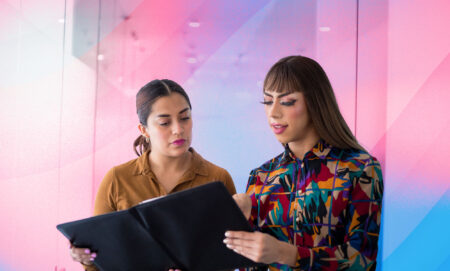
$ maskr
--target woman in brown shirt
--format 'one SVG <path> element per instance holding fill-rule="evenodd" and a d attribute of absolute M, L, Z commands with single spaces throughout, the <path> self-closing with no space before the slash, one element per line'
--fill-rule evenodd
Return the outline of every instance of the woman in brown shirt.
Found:
<path fill-rule="evenodd" d="M 161 80 L 153 80 L 140 89 L 136 97 L 136 106 L 140 123 L 138 127 L 141 134 L 134 142 L 134 149 L 138 158 L 113 168 L 108 172 L 101 183 L 95 200 L 94 215 L 98 215 L 110 212 L 127 209 L 145 200 L 179 191 L 214 181 L 222 181 L 232 195 L 236 193 L 235 187 L 230 175 L 226 170 L 215 165 L 204 159 L 191 147 L 192 133 L 191 104 L 188 96 L 181 86 L 170 80 L 165 79 Z M 73 259 L 83 264 L 87 270 L 97 270 L 93 264 L 96 254 L 85 248 L 71 247 L 70 253 Z"/>

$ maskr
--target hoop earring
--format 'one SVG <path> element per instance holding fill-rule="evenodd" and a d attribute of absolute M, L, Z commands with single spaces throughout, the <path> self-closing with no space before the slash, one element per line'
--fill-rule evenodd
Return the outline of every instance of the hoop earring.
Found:
<path fill-rule="evenodd" d="M 145 137 L 145 139 L 146 143 L 150 143 L 150 138 L 149 137 Z"/>

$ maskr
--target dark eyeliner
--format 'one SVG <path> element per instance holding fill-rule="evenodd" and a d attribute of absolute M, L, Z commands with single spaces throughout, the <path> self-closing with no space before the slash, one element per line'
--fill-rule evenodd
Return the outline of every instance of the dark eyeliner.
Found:
<path fill-rule="evenodd" d="M 286 102 L 282 102 L 279 104 L 286 106 L 290 106 L 294 105 L 297 100 L 292 100 L 290 101 Z"/>

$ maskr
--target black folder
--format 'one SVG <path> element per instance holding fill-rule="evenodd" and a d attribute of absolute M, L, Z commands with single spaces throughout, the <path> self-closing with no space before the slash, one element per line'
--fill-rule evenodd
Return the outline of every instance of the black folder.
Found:
<path fill-rule="evenodd" d="M 222 182 L 214 182 L 187 190 L 175 193 L 140 204 L 129 209 L 57 225 L 57 229 L 63 233 L 76 247 L 85 247 L 98 254 L 94 262 L 98 269 L 107 271 L 146 270 L 155 270 L 159 271 L 175 268 L 181 269 L 185 271 L 218 270 L 232 269 L 242 267 L 256 266 L 257 264 L 227 248 L 223 241 L 226 230 L 253 231 L 246 219 Z"/>

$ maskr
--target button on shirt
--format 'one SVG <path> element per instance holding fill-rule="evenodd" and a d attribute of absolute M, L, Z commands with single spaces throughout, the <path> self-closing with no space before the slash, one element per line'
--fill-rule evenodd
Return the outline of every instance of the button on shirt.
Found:
<path fill-rule="evenodd" d="M 380 163 L 363 150 L 345 150 L 334 147 L 321 140 L 300 160 L 288 148 L 281 154 L 251 172 L 246 192 L 252 198 L 252 209 L 250 221 L 254 229 L 271 235 L 282 241 L 296 245 L 298 250 L 297 266 L 293 267 L 274 263 L 269 266 L 269 270 L 338 270 L 350 268 L 352 270 L 375 270 L 380 226 L 383 186 Z"/>

